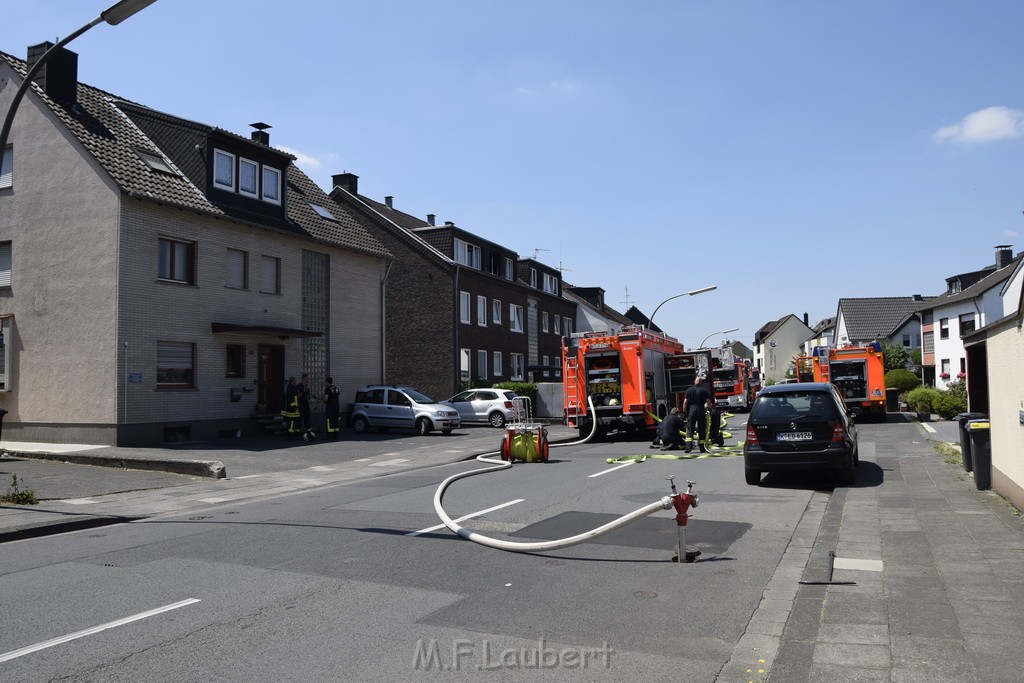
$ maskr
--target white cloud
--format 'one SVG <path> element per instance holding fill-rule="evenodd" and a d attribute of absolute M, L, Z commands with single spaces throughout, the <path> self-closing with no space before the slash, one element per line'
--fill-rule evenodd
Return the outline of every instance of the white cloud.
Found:
<path fill-rule="evenodd" d="M 1024 133 L 1024 111 L 1000 106 L 993 106 L 969 114 L 956 124 L 941 128 L 932 136 L 938 141 L 951 141 L 961 143 L 974 143 L 1021 137 Z"/>
<path fill-rule="evenodd" d="M 567 95 L 579 93 L 583 91 L 586 86 L 585 82 L 577 80 L 565 79 L 557 79 L 541 85 L 535 86 L 520 86 L 515 89 L 515 93 L 520 96 L 536 96 L 548 93 L 553 93 Z"/>
<path fill-rule="evenodd" d="M 320 161 L 315 158 L 293 149 L 283 146 L 277 146 L 276 148 L 280 150 L 296 157 L 296 164 L 305 168 L 313 168 L 317 169 L 321 167 Z"/>
<path fill-rule="evenodd" d="M 1019 233 L 1016 231 L 1011 229 L 1007 229 L 1002 232 L 1004 237 L 1011 238 L 1015 238 L 1019 236 Z"/>

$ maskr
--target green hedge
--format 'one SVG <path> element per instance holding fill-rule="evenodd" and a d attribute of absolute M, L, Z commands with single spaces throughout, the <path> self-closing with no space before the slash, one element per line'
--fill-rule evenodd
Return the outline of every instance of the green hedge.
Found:
<path fill-rule="evenodd" d="M 930 413 L 934 412 L 934 402 L 945 394 L 935 388 L 922 386 L 914 389 L 907 394 L 907 403 L 911 410 L 918 413 Z"/>
<path fill-rule="evenodd" d="M 932 410 L 943 418 L 948 420 L 960 413 L 967 411 L 967 403 L 965 399 L 950 393 L 945 393 L 936 398 L 933 402 Z"/>
<path fill-rule="evenodd" d="M 887 372 L 884 378 L 886 388 L 895 388 L 899 389 L 900 393 L 908 392 L 922 385 L 921 379 L 915 374 L 905 369 L 894 369 Z"/>
<path fill-rule="evenodd" d="M 529 397 L 532 403 L 536 401 L 537 387 L 536 383 L 520 382 L 509 382 L 494 383 L 493 388 L 507 389 L 515 391 L 517 395 L 522 396 Z"/>

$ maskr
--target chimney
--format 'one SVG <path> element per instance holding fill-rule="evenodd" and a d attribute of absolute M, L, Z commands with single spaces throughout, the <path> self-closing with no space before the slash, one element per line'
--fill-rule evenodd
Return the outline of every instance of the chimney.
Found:
<path fill-rule="evenodd" d="M 249 124 L 251 127 L 256 129 L 251 134 L 251 139 L 256 142 L 265 146 L 269 146 L 269 134 L 265 131 L 273 126 L 262 122 L 256 122 Z"/>
<path fill-rule="evenodd" d="M 49 58 L 35 77 L 34 82 L 49 96 L 53 99 L 60 102 L 76 102 L 78 54 L 62 47 Z M 45 42 L 28 47 L 27 58 L 27 69 L 31 69 L 54 44 L 50 42 Z"/>
<path fill-rule="evenodd" d="M 384 199 L 385 199 L 385 203 L 388 209 L 393 209 L 393 196 L 385 196 Z"/>
<path fill-rule="evenodd" d="M 340 187 L 346 190 L 352 194 L 358 194 L 358 176 L 354 174 L 346 172 L 332 176 L 332 182 L 334 187 Z"/>
<path fill-rule="evenodd" d="M 454 227 L 455 225 L 453 221 L 445 221 L 445 226 L 450 227 Z"/>
<path fill-rule="evenodd" d="M 1009 265 L 1013 258 L 1013 254 L 1012 245 L 998 245 L 995 247 L 996 251 L 996 269 L 999 270 Z"/>
<path fill-rule="evenodd" d="M 427 222 L 430 226 L 434 226 L 436 217 L 435 214 L 427 214 L 426 218 Z"/>
<path fill-rule="evenodd" d="M 920 294 L 913 294 L 912 297 L 913 301 L 918 302 L 923 302 L 923 296 Z"/>
<path fill-rule="evenodd" d="M 806 311 L 803 315 L 803 322 L 805 326 L 809 326 L 809 315 Z"/>

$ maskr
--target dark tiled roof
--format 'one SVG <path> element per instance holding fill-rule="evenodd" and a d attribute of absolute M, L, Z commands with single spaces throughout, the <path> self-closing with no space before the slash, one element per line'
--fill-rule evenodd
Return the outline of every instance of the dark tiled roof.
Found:
<path fill-rule="evenodd" d="M 984 276 L 976 280 L 972 285 L 955 294 L 945 293 L 929 300 L 928 305 L 920 308 L 925 309 L 931 309 L 972 299 L 983 294 L 990 289 L 1001 286 L 1013 273 L 1017 264 L 1024 256 L 1024 251 L 1012 259 L 1007 266 L 997 270 L 993 267 L 986 269 Z"/>
<path fill-rule="evenodd" d="M 847 333 L 850 339 L 859 341 L 888 339 L 900 327 L 904 324 L 912 313 L 922 308 L 922 304 L 936 297 L 905 296 L 901 297 L 845 298 L 839 299 L 838 310 L 845 322 Z"/>
<path fill-rule="evenodd" d="M 290 161 L 291 155 L 264 147 L 264 154 L 279 155 L 286 170 L 284 179 L 288 217 L 276 219 L 225 208 L 210 200 L 205 193 L 205 161 L 195 145 L 204 146 L 211 133 L 232 136 L 247 144 L 256 144 L 241 136 L 159 112 L 79 82 L 75 103 L 57 102 L 33 84 L 33 92 L 52 112 L 127 195 L 186 208 L 211 215 L 243 221 L 262 227 L 270 227 L 356 251 L 379 256 L 389 256 L 388 251 L 362 227 L 354 217 L 343 212 L 336 213 L 337 222 L 321 217 L 310 208 L 305 199 L 324 206 L 330 203 L 325 193 Z M 153 171 L 139 158 L 136 149 L 167 158 L 182 175 Z M 24 78 L 26 62 L 0 51 L 0 58 Z"/>
<path fill-rule="evenodd" d="M 582 295 L 580 292 L 587 293 L 601 288 L 578 288 L 562 281 L 562 296 L 577 304 L 581 304 L 598 311 L 604 316 L 621 325 L 631 325 L 635 322 L 612 307 L 605 305 L 603 307 L 599 306 L 591 297 Z"/>
<path fill-rule="evenodd" d="M 653 324 L 646 315 L 641 312 L 636 306 L 631 306 L 624 315 L 628 319 L 634 324 L 642 325 L 656 332 L 664 334 L 664 331 L 656 325 Z"/>

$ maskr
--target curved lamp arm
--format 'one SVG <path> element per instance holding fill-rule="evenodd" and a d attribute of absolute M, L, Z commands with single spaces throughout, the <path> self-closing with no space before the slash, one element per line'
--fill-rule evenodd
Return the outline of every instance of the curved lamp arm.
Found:
<path fill-rule="evenodd" d="M 657 306 L 652 314 L 648 319 L 648 327 L 652 326 L 653 320 L 656 314 L 661 307 L 661 306 L 670 301 L 685 296 L 692 296 L 717 289 L 717 285 L 713 285 L 672 296 L 664 300 Z"/>

